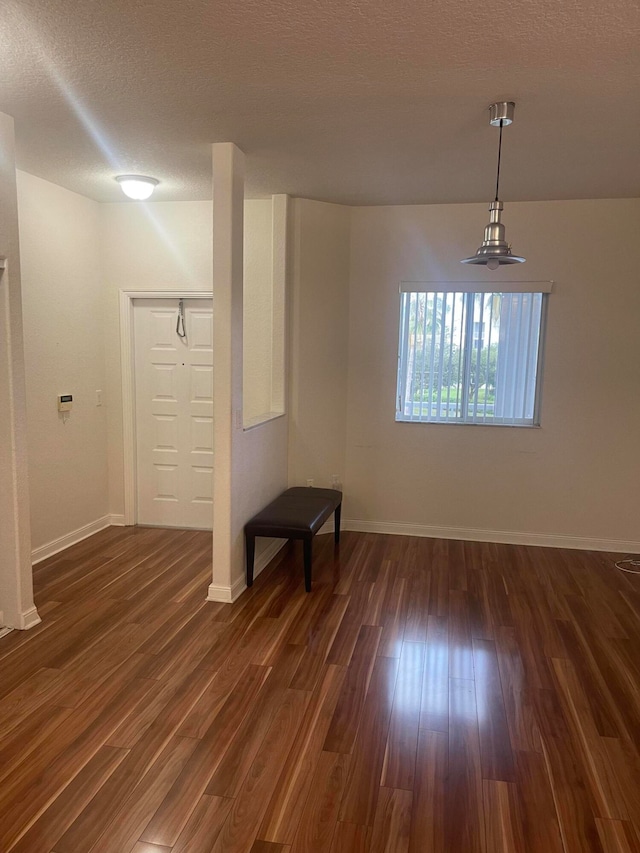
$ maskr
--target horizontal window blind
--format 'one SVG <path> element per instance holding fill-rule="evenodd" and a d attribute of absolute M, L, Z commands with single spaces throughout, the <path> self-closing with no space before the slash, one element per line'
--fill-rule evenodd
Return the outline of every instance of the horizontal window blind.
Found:
<path fill-rule="evenodd" d="M 402 291 L 401 299 L 396 418 L 402 421 L 487 424 L 529 426 L 539 422 L 538 408 L 539 367 L 546 295 L 541 292 L 480 292 L 444 291 Z"/>

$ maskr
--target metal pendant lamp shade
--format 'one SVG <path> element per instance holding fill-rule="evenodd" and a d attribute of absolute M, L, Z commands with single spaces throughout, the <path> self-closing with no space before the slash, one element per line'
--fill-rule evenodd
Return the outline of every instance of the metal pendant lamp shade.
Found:
<path fill-rule="evenodd" d="M 490 220 L 484 231 L 484 238 L 475 255 L 460 261 L 465 264 L 484 265 L 489 269 L 494 270 L 500 266 L 526 262 L 526 258 L 512 254 L 511 246 L 507 242 L 505 236 L 505 227 L 501 220 L 501 215 L 505 204 L 499 200 L 499 187 L 502 138 L 502 128 L 512 123 L 515 105 L 513 102 L 500 102 L 490 105 L 490 125 L 500 127 L 495 200 L 489 205 Z"/>

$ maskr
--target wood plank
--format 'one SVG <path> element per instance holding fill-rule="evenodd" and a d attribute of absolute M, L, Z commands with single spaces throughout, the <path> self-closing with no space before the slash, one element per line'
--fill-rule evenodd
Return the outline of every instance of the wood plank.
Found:
<path fill-rule="evenodd" d="M 30 754 L 40 749 L 63 724 L 66 718 L 72 714 L 72 710 L 46 704 L 38 707 L 23 721 L 22 725 L 16 728 L 2 740 L 0 748 L 0 782 L 10 776 L 18 766 L 28 758 Z"/>
<path fill-rule="evenodd" d="M 449 567 L 447 549 L 448 542 L 438 539 L 434 544 L 433 562 L 430 568 L 431 582 L 429 601 L 429 616 L 435 616 L 447 619 L 449 611 Z"/>
<path fill-rule="evenodd" d="M 292 689 L 312 690 L 315 686 L 326 661 L 327 656 L 346 611 L 349 601 L 347 596 L 331 595 L 310 625 L 306 640 L 306 652 L 299 665 L 291 684 Z"/>
<path fill-rule="evenodd" d="M 373 825 L 384 759 L 386 742 L 399 662 L 396 658 L 377 657 L 362 714 L 362 722 L 354 745 L 340 810 L 339 820 L 364 826 Z"/>
<path fill-rule="evenodd" d="M 461 590 L 451 590 L 449 597 L 449 677 L 455 679 L 474 680 L 473 650 L 467 593 Z"/>
<path fill-rule="evenodd" d="M 189 709 L 201 694 L 212 677 L 211 673 L 203 672 L 188 676 L 182 687 L 144 735 L 130 751 L 127 757 L 69 828 L 59 843 L 57 853 L 76 851 L 89 851 L 131 793 L 144 777 L 177 729 Z"/>
<path fill-rule="evenodd" d="M 474 681 L 451 678 L 450 683 L 449 716 L 449 754 L 448 775 L 445 787 L 445 806 L 446 812 L 445 835 L 447 850 L 469 853 L 483 853 L 485 834 L 481 763 Z"/>
<path fill-rule="evenodd" d="M 393 657 L 399 657 L 402 649 L 406 622 L 406 614 L 408 606 L 408 587 L 407 578 L 395 576 L 387 589 L 385 598 L 382 607 L 381 622 L 383 629 L 378 649 L 378 655 Z"/>
<path fill-rule="evenodd" d="M 517 751 L 515 757 L 517 786 L 525 849 L 529 853 L 565 853 L 561 837 L 551 781 L 542 753 L 535 752 Z"/>
<path fill-rule="evenodd" d="M 632 824 L 626 821 L 610 820 L 596 818 L 596 824 L 601 842 L 605 853 L 640 853 L 640 837 Z"/>
<path fill-rule="evenodd" d="M 352 583 L 349 596 L 349 603 L 328 653 L 326 661 L 329 664 L 346 666 L 350 664 L 363 624 L 363 620 L 373 588 L 373 583 Z"/>
<path fill-rule="evenodd" d="M 425 642 L 426 640 L 431 581 L 429 572 L 422 566 L 414 571 L 409 579 L 408 588 L 408 599 L 405 623 L 404 642 Z"/>
<path fill-rule="evenodd" d="M 54 689 L 60 677 L 60 671 L 47 668 L 42 668 L 27 677 L 0 701 L 0 739 L 4 740 L 13 729 L 23 724 L 26 718 L 45 702 L 49 702 Z"/>
<path fill-rule="evenodd" d="M 291 849 L 288 845 L 276 844 L 259 840 L 256 840 L 248 853 L 287 853 Z"/>
<path fill-rule="evenodd" d="M 250 708 L 250 703 L 259 693 L 268 672 L 265 668 L 250 665 L 224 704 L 187 763 L 140 836 L 140 840 L 171 847 L 176 843 L 196 804 L 204 792 L 224 753 L 228 743 L 238 730 Z"/>
<path fill-rule="evenodd" d="M 93 757 L 31 826 L 12 849 L 14 853 L 33 853 L 37 850 L 51 850 L 67 829 L 106 781 L 127 756 L 126 750 L 105 746 L 100 748 Z"/>
<path fill-rule="evenodd" d="M 570 660 L 577 674 L 589 706 L 589 713 L 595 724 L 598 734 L 607 737 L 619 737 L 625 733 L 625 727 L 618 723 L 615 705 L 608 685 L 605 681 L 598 663 L 598 652 L 592 643 L 585 642 L 584 630 L 586 626 L 580 619 L 571 623 L 558 621 L 558 629 L 562 637 L 567 659 Z"/>
<path fill-rule="evenodd" d="M 209 796 L 205 794 L 200 799 L 172 849 L 173 853 L 209 853 L 224 824 L 233 803 L 232 799 Z"/>
<path fill-rule="evenodd" d="M 473 648 L 477 708 L 479 731 L 482 779 L 510 782 L 515 780 L 515 771 L 495 645 L 493 641 L 474 639 Z"/>
<path fill-rule="evenodd" d="M 187 671 L 179 670 L 154 685 L 149 691 L 146 702 L 137 714 L 129 716 L 113 733 L 108 740 L 108 745 L 131 749 L 153 728 L 157 730 L 159 721 L 176 720 L 189 713 L 209 686 L 215 675 L 206 671 L 191 672 L 188 668 Z"/>
<path fill-rule="evenodd" d="M 174 736 L 167 744 L 150 769 L 121 807 L 96 843 L 95 848 L 103 853 L 121 853 L 132 848 L 139 838 L 140 834 L 151 818 L 191 756 L 197 744 L 193 739 L 181 738 Z"/>
<path fill-rule="evenodd" d="M 332 843 L 339 811 L 340 802 L 344 788 L 350 757 L 343 754 L 323 752 L 319 758 L 306 801 L 301 811 L 298 826 L 291 849 L 291 853 L 307 853 L 312 850 L 316 853 L 329 853 Z"/>
<path fill-rule="evenodd" d="M 626 808 L 624 790 L 604 746 L 603 739 L 599 737 L 596 727 L 590 712 L 590 707 L 572 664 L 568 661 L 553 659 L 553 666 L 558 682 L 558 689 L 567 719 L 571 721 L 572 747 L 578 751 L 581 776 L 588 787 L 594 810 L 599 817 L 624 820 L 629 816 Z M 569 743 L 565 740 L 563 754 L 569 752 Z M 547 744 L 560 742 L 547 739 Z M 563 768 L 558 762 L 558 771 Z M 545 755 L 550 751 L 546 748 Z"/>
<path fill-rule="evenodd" d="M 168 673 L 187 669 L 192 670 L 198 666 L 211 649 L 217 638 L 225 632 L 225 624 L 216 622 L 212 613 L 204 606 L 197 611 L 194 615 L 182 628 L 175 637 L 159 654 L 150 656 L 148 665 L 143 672 L 144 677 L 159 680 Z"/>
<path fill-rule="evenodd" d="M 420 727 L 435 731 L 448 732 L 449 674 L 449 654 L 448 621 L 446 617 L 433 615 L 428 618 L 427 639 L 425 653 L 425 668 L 423 680 L 423 693 L 421 702 Z"/>
<path fill-rule="evenodd" d="M 287 755 L 291 747 L 293 737 L 299 726 L 310 697 L 307 691 L 289 690 L 272 723 L 260 749 L 234 802 L 227 819 L 215 843 L 211 849 L 211 853 L 244 853 L 255 839 L 268 804 L 277 783 L 277 769 L 283 757 Z"/>
<path fill-rule="evenodd" d="M 448 734 L 421 730 L 419 736 L 410 835 L 409 853 L 423 853 L 426 849 L 432 853 L 445 853 L 445 805 L 448 756 Z"/>
<path fill-rule="evenodd" d="M 144 636 L 144 628 L 138 625 L 119 622 L 94 645 L 85 651 L 74 661 L 63 668 L 55 685 L 51 692 L 51 702 L 62 707 L 76 708 L 89 699 L 94 692 L 103 688 L 122 666 L 134 656 L 141 661 L 145 658 L 139 650 L 140 643 Z M 138 671 L 139 676 L 143 676 L 143 666 Z"/>
<path fill-rule="evenodd" d="M 469 619 L 471 635 L 474 640 L 494 640 L 493 616 L 491 606 L 489 589 L 490 583 L 487 572 L 483 568 L 479 567 L 468 573 L 468 586 L 467 597 L 469 612 Z"/>
<path fill-rule="evenodd" d="M 413 790 L 423 688 L 423 681 L 425 666 L 425 644 L 405 642 L 401 653 L 393 700 L 393 705 L 385 752 L 381 781 L 381 785 L 390 789 L 398 789 Z"/>
<path fill-rule="evenodd" d="M 596 853 L 604 853 L 595 822 L 588 791 L 576 765 L 575 757 L 567 744 L 546 736 L 542 738 L 543 753 L 558 818 L 563 845 L 565 853 L 576 853 L 587 850 Z"/>
<path fill-rule="evenodd" d="M 0 849 L 9 849 L 21 837 L 25 828 L 35 821 L 53 799 L 61 794 L 71 778 L 83 769 L 117 726 L 127 714 L 132 713 L 148 692 L 151 683 L 136 679 L 116 693 L 110 703 L 103 710 L 92 705 L 87 709 L 80 708 L 69 717 L 69 725 L 58 730 L 59 737 L 51 737 L 48 744 L 31 760 L 20 765 L 12 775 L 11 784 L 6 786 L 0 794 L 0 810 L 4 811 L 0 834 Z M 33 766 L 39 769 L 33 774 Z"/>
<path fill-rule="evenodd" d="M 384 605 L 388 595 L 388 592 L 393 583 L 394 575 L 391 560 L 383 560 L 373 586 L 372 592 L 362 618 L 362 624 L 380 626 L 383 624 Z"/>
<path fill-rule="evenodd" d="M 555 621 L 548 611 L 548 607 L 540 595 L 540 590 L 527 588 L 521 593 L 510 592 L 509 599 L 514 618 L 518 648 L 527 681 L 533 688 L 546 688 L 553 689 L 553 679 L 549 662 L 550 658 L 553 654 L 561 656 L 564 650 L 558 637 Z M 526 565 L 522 569 L 526 572 Z"/>
<path fill-rule="evenodd" d="M 324 751 L 350 753 L 357 733 L 362 709 L 376 659 L 376 655 L 382 629 L 378 627 L 363 625 L 360 630 L 338 703 L 324 744 Z"/>
<path fill-rule="evenodd" d="M 450 591 L 461 592 L 466 592 L 468 589 L 468 579 L 467 558 L 472 569 L 473 563 L 473 553 L 468 543 L 458 540 L 449 540 L 447 544 L 449 587 Z"/>
<path fill-rule="evenodd" d="M 512 748 L 526 752 L 541 751 L 538 717 L 535 711 L 535 696 L 541 692 L 535 685 L 536 681 L 527 676 L 521 653 L 521 649 L 515 629 L 507 627 L 496 628 L 496 649 L 504 703 Z M 554 692 L 553 687 L 547 694 L 553 698 Z"/>
<path fill-rule="evenodd" d="M 369 853 L 372 830 L 371 826 L 361 826 L 356 824 L 337 822 L 330 853 Z"/>
<path fill-rule="evenodd" d="M 206 788 L 206 794 L 221 797 L 235 798 L 272 721 L 284 698 L 304 652 L 303 647 L 290 645 L 284 649 L 268 675 L 260 692 L 260 703 L 252 708 L 233 737 L 228 743 L 226 750 Z"/>
<path fill-rule="evenodd" d="M 411 824 L 412 804 L 413 795 L 411 791 L 381 787 L 378 797 L 370 849 L 371 853 L 408 853 L 409 849 Z"/>
<path fill-rule="evenodd" d="M 486 837 L 485 846 L 486 853 L 528 853 L 525 846 L 516 790 L 515 785 L 502 781 L 497 781 L 485 779 L 483 783 L 483 795 Z"/>
<path fill-rule="evenodd" d="M 614 784 L 621 790 L 629 819 L 636 827 L 637 832 L 640 828 L 640 804 L 637 793 L 640 789 L 640 758 L 632 743 L 628 741 L 608 738 L 602 738 L 600 744 L 605 753 L 615 775 Z"/>
<path fill-rule="evenodd" d="M 313 692 L 290 751 L 282 766 L 275 790 L 268 804 L 257 836 L 264 840 L 288 844 L 294 842 L 297 824 L 304 804 L 310 792 L 317 766 L 322 756 L 322 747 L 340 695 L 345 676 L 344 667 L 327 666 L 323 677 Z"/>

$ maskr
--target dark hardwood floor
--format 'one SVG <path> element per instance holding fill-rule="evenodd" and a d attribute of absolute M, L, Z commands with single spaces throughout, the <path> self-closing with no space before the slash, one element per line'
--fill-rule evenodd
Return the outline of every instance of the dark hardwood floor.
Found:
<path fill-rule="evenodd" d="M 113 527 L 35 567 L 36 599 L 43 622 L 30 632 L 14 632 L 0 640 L 0 852 L 39 853 L 382 853 L 627 853 L 640 851 L 640 578 L 615 571 L 611 554 L 347 533 L 337 551 L 329 537 L 317 537 L 312 594 L 304 593 L 300 551 L 292 544 L 234 605 L 205 603 L 211 560 L 210 533 Z"/>

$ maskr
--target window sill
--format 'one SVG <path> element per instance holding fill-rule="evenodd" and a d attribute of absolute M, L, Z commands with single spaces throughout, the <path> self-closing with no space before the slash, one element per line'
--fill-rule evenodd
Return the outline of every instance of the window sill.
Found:
<path fill-rule="evenodd" d="M 284 412 L 267 412 L 269 413 L 264 413 L 249 419 L 243 422 L 243 431 L 247 431 L 274 420 L 284 417 L 286 413 Z"/>
<path fill-rule="evenodd" d="M 395 422 L 400 423 L 429 426 L 481 427 L 502 428 L 531 429 L 542 429 L 541 425 L 539 424 L 478 422 L 450 421 L 421 421 L 416 419 L 402 418 L 395 417 Z"/>

